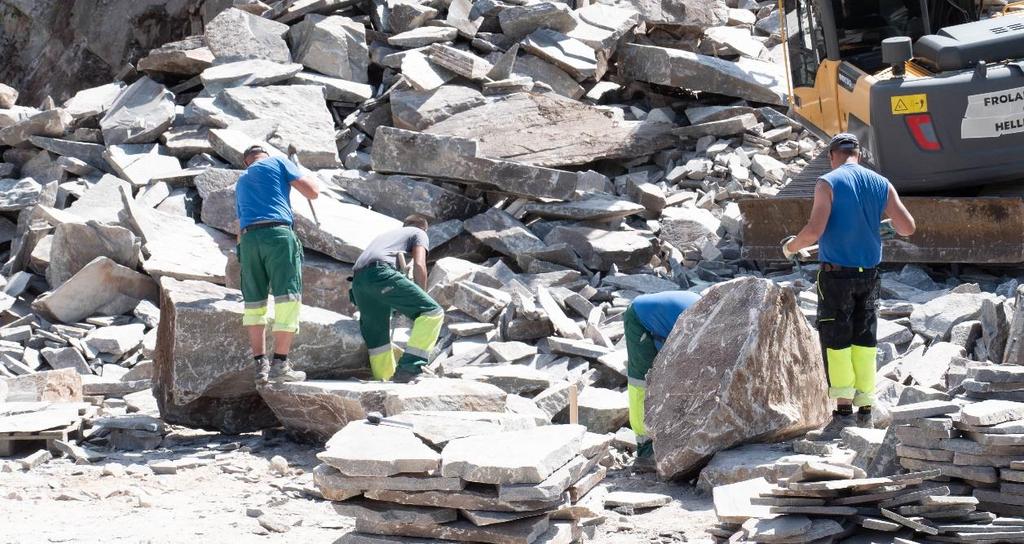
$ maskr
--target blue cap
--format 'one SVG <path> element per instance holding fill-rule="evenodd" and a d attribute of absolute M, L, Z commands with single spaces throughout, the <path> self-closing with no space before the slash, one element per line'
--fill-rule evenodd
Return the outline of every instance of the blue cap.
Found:
<path fill-rule="evenodd" d="M 850 150 L 859 149 L 859 141 L 857 137 L 850 133 L 839 133 L 832 138 L 828 148 L 830 152 L 837 149 Z"/>

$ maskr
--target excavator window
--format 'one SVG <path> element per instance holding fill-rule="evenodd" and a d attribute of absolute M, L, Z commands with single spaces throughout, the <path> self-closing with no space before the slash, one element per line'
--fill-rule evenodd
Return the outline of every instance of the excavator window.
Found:
<path fill-rule="evenodd" d="M 818 11 L 813 0 L 786 0 L 785 7 L 787 18 L 786 26 L 788 30 L 788 46 L 794 87 L 813 87 L 818 68 L 822 60 L 826 58 L 823 32 Z"/>
<path fill-rule="evenodd" d="M 919 0 L 831 0 L 835 18 L 841 58 L 868 73 L 877 73 L 886 67 L 881 60 L 881 41 L 887 38 L 899 36 L 909 36 L 915 40 L 924 33 Z"/>

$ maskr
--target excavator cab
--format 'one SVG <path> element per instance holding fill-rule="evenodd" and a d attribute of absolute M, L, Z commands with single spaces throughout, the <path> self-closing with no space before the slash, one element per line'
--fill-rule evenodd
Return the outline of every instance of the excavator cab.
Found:
<path fill-rule="evenodd" d="M 888 177 L 905 198 L 904 202 L 917 220 L 918 230 L 912 237 L 887 240 L 882 247 L 885 262 L 948 263 L 1023 263 L 1024 257 L 1024 121 L 1024 18 L 1014 13 L 980 20 L 982 0 L 779 0 L 790 81 L 791 114 L 824 139 L 843 131 L 857 134 L 862 144 L 862 163 Z M 816 180 L 830 168 L 823 153 L 771 198 L 747 199 L 738 203 L 744 218 L 743 257 L 756 261 L 781 260 L 778 241 L 801 230 L 810 212 Z"/>
<path fill-rule="evenodd" d="M 981 0 L 780 0 L 791 84 L 791 107 L 794 115 L 825 139 L 842 131 L 855 133 L 863 143 L 864 162 L 890 178 L 898 189 L 911 193 L 927 193 L 1021 179 L 1024 175 L 1024 160 L 1016 156 L 1024 141 L 1024 98 L 1013 107 L 985 105 L 987 100 L 1004 101 L 1024 84 L 1024 17 L 1013 15 L 980 20 Z"/>

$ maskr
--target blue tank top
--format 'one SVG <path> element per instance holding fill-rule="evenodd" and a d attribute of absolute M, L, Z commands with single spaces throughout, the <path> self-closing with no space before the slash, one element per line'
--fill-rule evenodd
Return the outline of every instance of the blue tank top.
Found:
<path fill-rule="evenodd" d="M 666 291 L 658 293 L 636 296 L 631 305 L 638 319 L 646 330 L 650 332 L 654 339 L 656 348 L 660 350 L 663 344 L 671 332 L 680 314 L 694 304 L 700 299 L 700 295 L 686 291 Z"/>
<path fill-rule="evenodd" d="M 847 267 L 874 268 L 881 262 L 881 243 L 880 224 L 888 199 L 889 182 L 886 178 L 857 164 L 845 164 L 820 178 L 830 185 L 832 192 L 832 204 L 827 226 L 819 241 L 819 261 Z"/>

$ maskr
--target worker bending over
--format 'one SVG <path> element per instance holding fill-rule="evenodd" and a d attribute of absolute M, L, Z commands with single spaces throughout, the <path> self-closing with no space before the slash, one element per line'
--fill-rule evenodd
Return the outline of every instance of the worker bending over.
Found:
<path fill-rule="evenodd" d="M 238 180 L 236 188 L 236 209 L 240 230 L 237 252 L 241 267 L 241 288 L 244 302 L 243 325 L 247 330 L 253 356 L 257 366 L 257 381 L 262 384 L 272 381 L 301 381 L 306 378 L 303 372 L 293 370 L 287 359 L 294 335 L 298 331 L 302 288 L 302 246 L 292 228 L 293 216 L 290 200 L 290 191 L 292 187 L 308 199 L 316 199 L 319 194 L 318 183 L 313 179 L 302 175 L 296 165 L 282 157 L 271 157 L 261 146 L 251 146 L 242 157 L 247 170 Z M 267 298 L 271 293 L 274 297 L 274 317 L 273 321 L 274 353 L 271 362 L 266 357 Z"/>
<path fill-rule="evenodd" d="M 667 291 L 636 297 L 623 315 L 624 331 L 627 349 L 627 363 L 629 411 L 630 426 L 638 437 L 638 452 L 635 468 L 643 470 L 653 470 L 653 443 L 647 438 L 644 421 L 646 378 L 660 349 L 672 330 L 680 314 L 697 302 L 701 295 L 686 291 Z"/>
<path fill-rule="evenodd" d="M 820 267 L 817 279 L 818 304 L 817 309 L 818 333 L 825 352 L 829 396 L 838 402 L 832 421 L 824 429 L 822 438 L 837 438 L 842 429 L 855 424 L 870 428 L 875 386 L 877 305 L 880 288 L 878 266 L 882 255 L 880 225 L 883 215 L 889 217 L 897 234 L 908 237 L 916 230 L 915 222 L 892 185 L 885 177 L 859 165 L 859 143 L 855 135 L 842 133 L 831 140 L 828 151 L 833 170 L 818 180 L 809 221 L 799 234 L 786 240 L 782 249 L 786 258 L 791 259 L 802 249 L 819 242 Z M 853 405 L 859 406 L 857 418 L 853 419 Z"/>
<path fill-rule="evenodd" d="M 406 383 L 411 381 L 422 372 L 439 334 L 444 318 L 443 310 L 426 292 L 427 269 L 426 264 L 428 242 L 426 218 L 412 214 L 406 219 L 402 228 L 387 232 L 375 238 L 355 262 L 351 295 L 360 312 L 360 329 L 368 349 L 371 371 L 375 379 Z M 390 319 L 393 309 L 398 311 L 414 322 L 405 351 L 396 364 L 391 339 Z M 411 253 L 415 283 L 397 269 L 398 257 L 402 253 Z"/>

